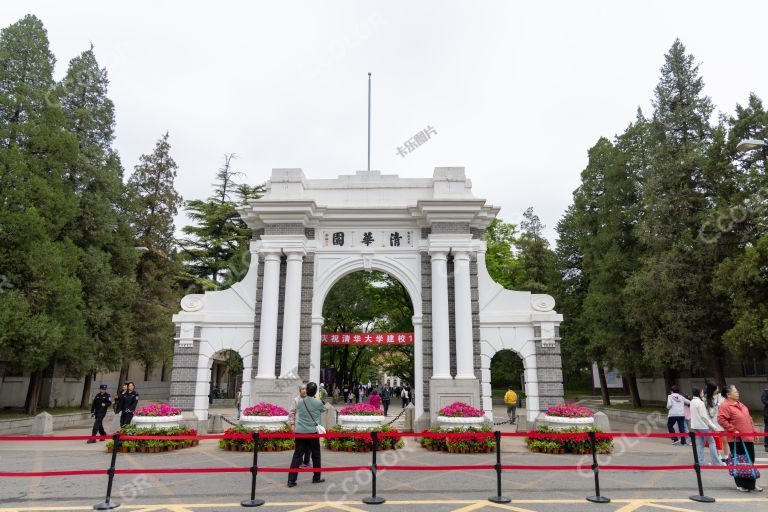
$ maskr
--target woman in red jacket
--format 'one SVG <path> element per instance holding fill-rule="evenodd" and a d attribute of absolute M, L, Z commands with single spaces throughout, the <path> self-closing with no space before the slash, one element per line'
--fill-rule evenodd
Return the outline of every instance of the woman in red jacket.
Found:
<path fill-rule="evenodd" d="M 746 405 L 739 401 L 739 393 L 734 385 L 726 385 L 723 389 L 722 393 L 726 400 L 719 406 L 717 418 L 719 425 L 728 433 L 736 434 L 736 437 L 729 437 L 728 440 L 731 452 L 735 458 L 737 454 L 743 454 L 745 445 L 750 459 L 754 464 L 755 456 L 754 443 L 755 437 L 748 434 L 756 432 L 751 415 Z M 762 488 L 757 486 L 755 478 L 744 478 L 734 477 L 735 482 L 738 490 L 744 492 L 754 491 L 761 492 Z"/>

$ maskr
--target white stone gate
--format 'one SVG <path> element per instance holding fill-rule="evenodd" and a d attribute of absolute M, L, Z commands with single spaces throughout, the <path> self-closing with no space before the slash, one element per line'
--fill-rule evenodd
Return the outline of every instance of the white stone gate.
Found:
<path fill-rule="evenodd" d="M 439 408 L 459 399 L 491 413 L 490 360 L 498 350 L 511 349 L 524 361 L 528 420 L 533 420 L 545 407 L 561 402 L 563 393 L 558 328 L 562 316 L 555 312 L 553 297 L 503 289 L 489 277 L 485 264 L 484 232 L 499 210 L 474 196 L 463 168 L 436 168 L 432 178 L 414 179 L 365 171 L 332 179 L 308 180 L 300 169 L 274 169 L 265 196 L 240 209 L 241 216 L 254 231 L 248 274 L 230 289 L 183 297 L 182 311 L 173 317 L 177 327 L 171 393 L 173 404 L 194 412 L 199 420 L 207 419 L 211 356 L 222 349 L 234 349 L 244 358 L 243 407 L 263 400 L 287 406 L 301 381 L 319 381 L 323 301 L 334 284 L 346 274 L 362 270 L 382 270 L 399 280 L 409 292 L 413 306 L 416 419 L 425 426 Z"/>

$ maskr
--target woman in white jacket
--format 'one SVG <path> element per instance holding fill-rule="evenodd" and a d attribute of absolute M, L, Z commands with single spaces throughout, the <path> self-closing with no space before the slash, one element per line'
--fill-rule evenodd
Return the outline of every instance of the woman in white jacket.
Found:
<path fill-rule="evenodd" d="M 704 396 L 703 390 L 695 387 L 692 391 L 692 399 L 690 403 L 691 417 L 691 430 L 696 433 L 696 447 L 699 463 L 704 465 L 704 445 L 708 441 L 709 447 L 711 465 L 721 466 L 725 464 L 719 458 L 713 436 L 705 436 L 704 434 L 722 430 L 717 424 L 713 422 L 708 413 L 706 405 L 703 400 Z"/>

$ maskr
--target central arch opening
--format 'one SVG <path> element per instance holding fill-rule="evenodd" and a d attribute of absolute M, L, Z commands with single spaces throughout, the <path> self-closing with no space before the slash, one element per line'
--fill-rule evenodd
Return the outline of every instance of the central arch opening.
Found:
<path fill-rule="evenodd" d="M 401 412 L 404 405 L 413 402 L 415 376 L 413 334 L 413 303 L 405 286 L 392 275 L 379 271 L 364 271 L 360 270 L 346 275 L 337 281 L 327 294 L 322 307 L 324 322 L 322 329 L 324 341 L 321 346 L 321 379 L 336 405 L 342 407 L 346 404 L 370 400 L 371 393 L 375 390 L 380 394 L 386 386 L 390 397 L 387 409 L 387 417 L 395 417 Z"/>

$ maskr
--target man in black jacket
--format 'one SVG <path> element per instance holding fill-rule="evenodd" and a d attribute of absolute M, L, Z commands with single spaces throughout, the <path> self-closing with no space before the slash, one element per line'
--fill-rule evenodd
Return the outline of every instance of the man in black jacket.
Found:
<path fill-rule="evenodd" d="M 763 391 L 761 399 L 764 406 L 764 432 L 768 433 L 768 386 Z M 764 436 L 764 448 L 767 453 L 768 451 L 768 436 Z"/>
<path fill-rule="evenodd" d="M 121 402 L 122 410 L 120 422 L 122 428 L 123 427 L 130 424 L 139 400 L 139 396 L 135 389 L 135 386 L 133 382 L 128 382 L 127 393 L 122 398 L 122 404 Z"/>
<path fill-rule="evenodd" d="M 102 423 L 112 402 L 110 396 L 107 392 L 107 384 L 101 384 L 99 390 L 99 392 L 95 397 L 92 403 L 91 412 L 91 416 L 95 418 L 94 424 L 92 430 L 92 436 L 100 435 L 105 437 L 106 433 Z M 89 439 L 86 443 L 95 443 L 96 439 Z"/>

